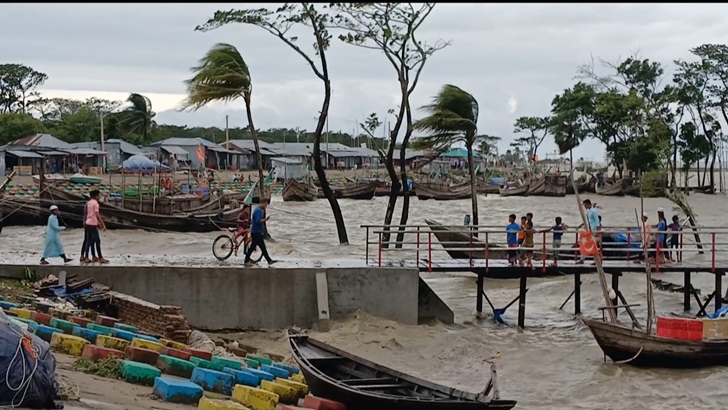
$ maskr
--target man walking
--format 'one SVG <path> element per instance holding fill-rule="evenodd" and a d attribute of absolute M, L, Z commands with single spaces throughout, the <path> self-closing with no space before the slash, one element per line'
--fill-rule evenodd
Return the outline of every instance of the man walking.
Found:
<path fill-rule="evenodd" d="M 87 263 L 95 262 L 102 263 L 110 262 L 102 256 L 100 241 L 99 228 L 106 230 L 105 225 L 99 213 L 100 209 L 98 200 L 100 195 L 100 190 L 94 190 L 90 192 L 90 198 L 86 205 L 84 225 L 85 225 L 85 238 L 84 242 L 85 246 L 82 252 L 82 260 Z M 88 259 L 89 249 L 94 259 Z"/>
<path fill-rule="evenodd" d="M 253 265 L 251 258 L 251 256 L 256 247 L 261 251 L 262 255 L 267 261 L 269 266 L 276 262 L 269 255 L 264 241 L 265 235 L 265 223 L 268 221 L 269 217 L 264 215 L 269 201 L 265 198 L 261 198 L 258 206 L 253 211 L 251 217 L 251 224 L 250 228 L 251 238 L 251 244 L 246 253 L 244 262 L 245 266 L 249 267 Z"/>
<path fill-rule="evenodd" d="M 50 207 L 51 214 L 48 219 L 46 234 L 43 253 L 39 264 L 46 265 L 50 263 L 45 258 L 61 257 L 65 263 L 66 263 L 72 260 L 66 257 L 59 235 L 58 236 L 59 231 L 65 230 L 66 228 L 59 225 L 58 219 L 59 209 L 55 204 Z"/>

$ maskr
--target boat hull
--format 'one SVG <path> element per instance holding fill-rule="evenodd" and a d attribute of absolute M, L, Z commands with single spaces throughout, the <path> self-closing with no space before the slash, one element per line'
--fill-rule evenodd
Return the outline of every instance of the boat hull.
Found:
<path fill-rule="evenodd" d="M 509 400 L 490 400 L 474 394 L 431 383 L 368 361 L 337 349 L 303 335 L 289 331 L 289 344 L 294 358 L 300 367 L 310 391 L 313 395 L 342 403 L 350 410 L 463 410 L 502 410 L 515 408 L 516 402 Z"/>
<path fill-rule="evenodd" d="M 314 192 L 314 187 L 305 184 L 292 179 L 290 179 L 286 182 L 281 194 L 284 202 L 308 202 L 316 200 L 319 192 Z"/>
<path fill-rule="evenodd" d="M 530 187 L 529 185 L 523 185 L 518 187 L 512 188 L 503 187 L 499 187 L 499 195 L 503 197 L 514 196 L 528 196 Z"/>
<path fill-rule="evenodd" d="M 600 195 L 609 196 L 623 196 L 625 195 L 623 183 L 624 180 L 619 180 L 610 184 L 600 183 L 596 183 L 595 188 L 596 194 Z"/>
<path fill-rule="evenodd" d="M 416 183 L 413 184 L 413 188 L 419 200 L 427 200 L 432 199 L 440 201 L 470 199 L 472 194 L 471 187 L 467 183 L 454 186 L 450 186 L 443 184 L 435 184 L 433 185 Z"/>
<path fill-rule="evenodd" d="M 697 368 L 724 365 L 728 365 L 728 340 L 718 341 L 696 341 L 673 339 L 652 335 L 648 335 L 639 330 L 634 330 L 629 327 L 607 323 L 594 319 L 582 318 L 583 322 L 589 329 L 603 352 L 614 361 L 628 361 L 630 365 L 644 367 L 681 368 Z"/>

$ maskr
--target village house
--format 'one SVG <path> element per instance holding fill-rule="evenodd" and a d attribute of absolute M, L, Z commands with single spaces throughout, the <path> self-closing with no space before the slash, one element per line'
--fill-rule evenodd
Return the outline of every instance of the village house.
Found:
<path fill-rule="evenodd" d="M 176 160 L 178 167 L 184 164 L 193 169 L 198 169 L 202 167 L 221 170 L 226 169 L 238 169 L 236 165 L 238 161 L 239 153 L 202 138 L 188 138 L 173 137 L 152 143 L 151 146 L 158 148 L 158 159 L 161 163 L 172 166 Z"/>
<path fill-rule="evenodd" d="M 97 175 L 103 173 L 103 162 L 107 152 L 85 147 L 78 147 L 61 140 L 49 134 L 35 134 L 8 143 L 0 148 L 0 172 L 4 175 L 13 170 L 20 175 L 32 175 L 40 173 L 44 165 L 47 173 L 74 173 L 84 169 L 88 175 Z"/>
<path fill-rule="evenodd" d="M 140 155 L 149 156 L 149 154 L 138 147 L 126 141 L 119 139 L 110 139 L 105 141 L 102 149 L 100 142 L 91 142 L 73 143 L 72 145 L 79 148 L 89 148 L 106 152 L 106 171 L 116 169 L 122 165 L 124 161 L 134 155 Z"/>

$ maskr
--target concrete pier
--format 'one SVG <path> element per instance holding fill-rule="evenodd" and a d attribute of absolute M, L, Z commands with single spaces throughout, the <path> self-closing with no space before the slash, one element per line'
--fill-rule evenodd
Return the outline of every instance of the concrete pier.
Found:
<path fill-rule="evenodd" d="M 420 321 L 434 318 L 452 324 L 453 314 L 420 278 L 418 269 L 394 267 L 383 268 L 362 266 L 333 267 L 322 264 L 318 267 L 285 266 L 266 268 L 154 266 L 127 266 L 102 265 L 88 266 L 68 265 L 13 265 L 0 265 L 0 277 L 23 278 L 23 269 L 28 266 L 42 276 L 52 273 L 56 275 L 63 271 L 82 279 L 90 277 L 116 291 L 158 304 L 180 306 L 191 326 L 204 330 L 243 329 L 274 329 L 292 326 L 312 327 L 320 318 L 316 273 L 325 273 L 328 292 L 329 317 L 334 321 L 358 310 L 405 324 L 415 325 Z"/>

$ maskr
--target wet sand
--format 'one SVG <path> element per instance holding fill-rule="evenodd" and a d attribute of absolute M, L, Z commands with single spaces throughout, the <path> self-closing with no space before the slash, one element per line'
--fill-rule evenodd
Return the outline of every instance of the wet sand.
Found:
<path fill-rule="evenodd" d="M 520 409 L 724 409 L 728 394 L 723 387 L 728 370 L 721 368 L 697 370 L 648 370 L 603 362 L 603 355 L 590 334 L 573 315 L 573 301 L 562 310 L 557 309 L 573 289 L 573 277 L 530 279 L 526 316 L 526 330 L 515 329 L 516 307 L 511 307 L 503 317 L 511 326 L 495 325 L 490 319 L 478 320 L 475 316 L 475 276 L 467 272 L 460 274 L 423 274 L 424 278 L 455 312 L 457 325 L 404 326 L 362 314 L 334 325 L 331 332 L 314 336 L 374 361 L 448 385 L 474 391 L 481 390 L 489 378 L 489 367 L 483 360 L 498 352 L 499 379 L 502 397 L 518 399 Z M 349 230 L 350 245 L 338 246 L 333 218 L 325 200 L 312 203 L 285 203 L 275 196 L 269 210 L 269 231 L 276 241 L 269 244 L 272 256 L 287 259 L 356 259 L 364 256 L 365 231 L 358 225 L 381 223 L 387 198 L 369 201 L 340 201 Z M 106 256 L 128 255 L 129 262 L 162 258 L 181 261 L 210 261 L 212 240 L 219 234 L 148 233 L 140 231 L 102 231 L 102 243 Z M 570 227 L 580 224 L 575 197 L 479 198 L 481 224 L 505 226 L 507 214 L 534 212 L 537 226 L 547 226 L 559 215 Z M 12 259 L 21 263 L 36 263 L 43 243 L 43 227 L 10 227 L 0 233 L 0 259 Z M 409 223 L 422 224 L 427 217 L 448 224 L 459 225 L 470 208 L 470 200 L 448 202 L 420 201 L 413 199 Z M 598 203 L 605 226 L 636 226 L 634 210 L 640 208 L 639 199 L 591 196 L 592 201 Z M 726 207 L 725 196 L 696 195 L 689 197 L 701 226 L 721 225 Z M 264 346 L 273 353 L 288 353 L 281 332 L 248 332 L 239 336 L 240 343 Z M 645 276 L 637 273 L 625 275 L 620 287 L 629 302 L 642 304 L 635 313 L 644 318 Z M 601 316 L 596 309 L 603 304 L 596 276 L 582 276 L 582 308 L 586 316 Z M 517 295 L 517 281 L 488 280 L 485 285 L 489 296 L 497 307 L 503 306 Z M 682 294 L 655 291 L 657 314 L 682 314 Z M 83 234 L 78 230 L 61 234 L 68 253 L 77 258 Z M 670 218 L 673 205 L 665 199 L 645 199 L 645 209 L 655 220 L 657 207 L 665 207 Z M 706 294 L 713 289 L 713 275 L 695 274 L 692 282 Z M 655 274 L 656 278 L 678 283 L 682 281 L 682 274 Z M 718 259 L 726 259 L 728 252 L 721 252 Z M 243 263 L 240 257 L 229 263 Z"/>

